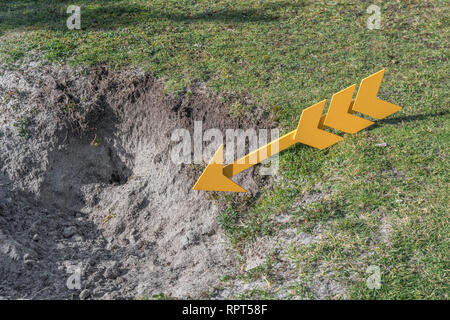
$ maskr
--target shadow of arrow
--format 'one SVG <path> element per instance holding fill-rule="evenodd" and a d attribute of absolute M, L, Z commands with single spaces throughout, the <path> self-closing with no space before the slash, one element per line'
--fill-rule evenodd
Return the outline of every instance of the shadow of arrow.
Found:
<path fill-rule="evenodd" d="M 401 123 L 406 123 L 425 120 L 431 118 L 443 116 L 450 114 L 450 112 L 448 111 L 440 111 L 442 112 L 435 113 L 421 114 L 405 116 L 398 117 L 392 118 L 387 119 L 387 118 L 380 120 L 376 121 L 374 125 L 373 125 L 367 129 L 369 131 L 374 129 L 382 125 L 390 124 L 393 125 Z"/>

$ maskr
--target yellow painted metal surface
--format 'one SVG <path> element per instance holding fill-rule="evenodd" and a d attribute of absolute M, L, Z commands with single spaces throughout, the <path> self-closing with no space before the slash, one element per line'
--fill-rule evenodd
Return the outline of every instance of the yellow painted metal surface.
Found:
<path fill-rule="evenodd" d="M 231 177 L 251 167 L 256 164 L 261 162 L 273 155 L 284 150 L 297 142 L 294 141 L 295 130 L 283 136 L 258 149 L 241 158 L 237 160 L 231 164 L 225 166 L 223 171 L 225 176 Z M 278 147 L 276 146 L 278 143 Z"/>
<path fill-rule="evenodd" d="M 322 150 L 344 139 L 340 136 L 324 130 L 328 127 L 348 133 L 355 133 L 373 124 L 373 122 L 357 116 L 353 113 L 359 112 L 377 119 L 382 119 L 400 110 L 399 106 L 377 98 L 378 91 L 384 74 L 384 69 L 362 80 L 356 98 L 352 100 L 356 85 L 351 86 L 333 95 L 327 114 L 322 115 L 327 100 L 320 102 L 303 110 L 296 129 L 237 160 L 231 164 L 223 166 L 223 145 L 221 145 L 192 189 L 197 190 L 223 191 L 238 192 L 247 192 L 241 187 L 232 181 L 231 177 L 263 161 L 297 143 L 302 143 Z"/>
<path fill-rule="evenodd" d="M 353 94 L 357 85 L 353 85 L 339 92 L 334 94 L 331 100 L 329 108 L 324 121 L 324 125 L 328 127 L 334 128 L 344 132 L 353 134 L 358 132 L 367 127 L 373 124 L 373 122 L 360 117 L 356 116 L 351 113 L 352 101 Z"/>
<path fill-rule="evenodd" d="M 235 183 L 227 177 L 223 175 L 223 143 L 218 149 L 209 163 L 196 183 L 193 188 L 195 190 L 212 190 L 217 191 L 240 192 L 245 192 L 247 191 Z"/>
<path fill-rule="evenodd" d="M 294 139 L 294 143 L 302 143 L 319 149 L 323 149 L 328 147 L 342 140 L 343 138 L 339 136 L 323 130 L 323 123 L 322 113 L 325 106 L 326 100 L 324 100 L 316 104 L 303 110 L 295 134 Z"/>
<path fill-rule="evenodd" d="M 384 69 L 362 80 L 351 111 L 359 112 L 363 114 L 367 115 L 376 119 L 382 119 L 402 109 L 397 105 L 391 103 L 377 98 L 377 95 L 386 69 Z"/>

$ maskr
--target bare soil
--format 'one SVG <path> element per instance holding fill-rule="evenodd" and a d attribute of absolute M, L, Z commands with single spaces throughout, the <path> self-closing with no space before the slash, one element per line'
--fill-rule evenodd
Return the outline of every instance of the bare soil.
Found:
<path fill-rule="evenodd" d="M 220 276 L 235 272 L 237 263 L 236 255 L 217 223 L 220 205 L 204 192 L 190 190 L 202 168 L 176 165 L 170 161 L 170 151 L 174 143 L 170 141 L 172 131 L 177 128 L 193 129 L 193 120 L 203 120 L 203 129 L 213 128 L 224 129 L 229 128 L 268 127 L 267 123 L 262 123 L 263 115 L 254 110 L 252 117 L 230 118 L 225 104 L 200 83 L 188 89 L 182 96 L 174 97 L 163 93 L 163 82 L 154 80 L 150 74 L 139 71 L 110 71 L 105 68 L 81 69 L 29 64 L 19 70 L 0 69 L 0 297 L 7 299 L 108 299 L 150 297 L 156 294 L 178 297 L 214 297 L 214 293 L 220 286 Z M 68 289 L 67 284 L 72 266 L 80 266 L 81 289 Z M 252 179 L 253 171 L 249 170 L 238 181 L 246 188 L 257 190 L 258 183 Z"/>

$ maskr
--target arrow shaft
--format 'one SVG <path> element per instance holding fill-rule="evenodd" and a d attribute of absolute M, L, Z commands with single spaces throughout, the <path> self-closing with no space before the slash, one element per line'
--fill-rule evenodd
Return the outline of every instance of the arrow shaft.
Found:
<path fill-rule="evenodd" d="M 290 132 L 258 149 L 253 151 L 241 158 L 235 161 L 231 164 L 226 165 L 223 169 L 223 174 L 228 178 L 233 176 L 261 162 L 282 151 L 295 144 L 296 144 L 295 137 L 296 129 Z"/>

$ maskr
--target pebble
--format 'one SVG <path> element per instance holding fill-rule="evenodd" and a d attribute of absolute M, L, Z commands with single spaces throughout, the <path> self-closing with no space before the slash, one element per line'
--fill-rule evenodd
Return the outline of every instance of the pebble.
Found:
<path fill-rule="evenodd" d="M 96 264 L 96 260 L 92 258 L 90 258 L 87 260 L 87 264 L 91 265 L 89 266 L 94 266 Z"/>
<path fill-rule="evenodd" d="M 91 293 L 90 290 L 86 289 L 85 289 L 83 290 L 82 290 L 79 296 L 80 299 L 83 300 L 88 299 L 86 298 L 90 297 Z"/>
<path fill-rule="evenodd" d="M 78 235 L 76 235 L 73 237 L 74 241 L 78 242 L 82 242 L 84 240 L 82 236 L 77 234 Z"/>
<path fill-rule="evenodd" d="M 119 275 L 119 271 L 117 263 L 114 263 L 112 266 L 108 267 L 105 271 L 104 276 L 109 279 L 114 279 L 118 277 Z"/>
<path fill-rule="evenodd" d="M 26 254 L 24 254 L 23 259 L 24 261 L 31 260 L 33 259 L 32 255 L 28 253 Z"/>
<path fill-rule="evenodd" d="M 64 228 L 63 232 L 63 236 L 66 238 L 68 238 L 74 235 L 76 231 L 76 228 L 73 226 L 69 227 Z"/>

